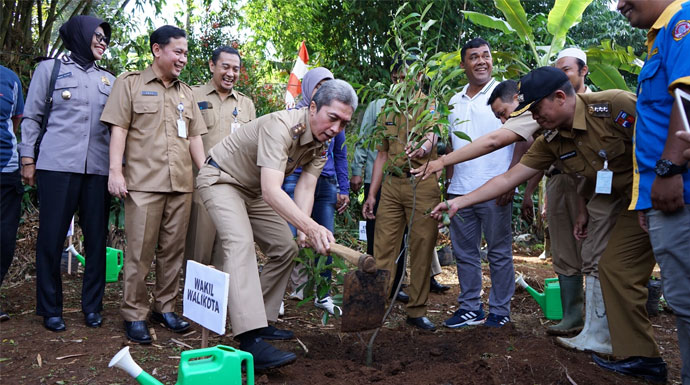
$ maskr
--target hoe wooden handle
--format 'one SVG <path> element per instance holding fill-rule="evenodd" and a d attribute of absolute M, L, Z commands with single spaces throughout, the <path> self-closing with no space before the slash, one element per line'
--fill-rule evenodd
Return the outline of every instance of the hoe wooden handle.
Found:
<path fill-rule="evenodd" d="M 367 273 L 375 273 L 377 269 L 376 268 L 376 263 L 373 257 L 367 254 L 362 254 L 359 252 L 349 248 L 345 246 L 340 245 L 336 243 L 330 243 L 330 252 L 335 254 L 345 259 L 352 264 L 357 266 L 359 270 L 363 271 Z"/>

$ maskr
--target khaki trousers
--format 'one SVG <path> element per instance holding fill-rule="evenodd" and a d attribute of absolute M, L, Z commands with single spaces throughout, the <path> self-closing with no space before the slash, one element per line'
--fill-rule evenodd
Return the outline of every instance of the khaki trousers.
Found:
<path fill-rule="evenodd" d="M 573 230 L 578 214 L 578 203 L 579 197 L 576 190 L 576 183 L 573 177 L 567 174 L 559 174 L 549 177 L 546 183 L 547 211 L 547 218 L 550 241 L 550 247 L 554 270 L 557 274 L 567 276 L 580 275 L 582 270 L 581 242 L 576 240 L 573 234 Z"/>
<path fill-rule="evenodd" d="M 228 307 L 234 335 L 267 326 L 267 321 L 276 321 L 294 259 L 299 252 L 288 225 L 263 199 L 261 195 L 246 190 L 230 175 L 210 165 L 206 165 L 200 170 L 197 180 L 197 187 L 201 198 L 218 232 L 219 239 L 223 252 L 222 270 L 230 275 Z M 254 241 L 258 244 L 268 259 L 259 277 Z"/>
<path fill-rule="evenodd" d="M 648 292 L 646 285 L 653 270 L 655 262 L 649 237 L 639 226 L 636 212 L 623 209 L 618 216 L 607 246 L 599 263 L 599 275 L 608 321 L 614 355 L 621 357 L 638 356 L 659 358 L 660 354 L 654 338 L 652 325 L 645 308 Z M 629 202 L 623 202 L 626 208 Z"/>
<path fill-rule="evenodd" d="M 614 194 L 595 194 L 587 205 L 587 210 L 589 217 L 587 228 L 587 237 L 582 243 L 581 255 L 582 261 L 582 273 L 585 275 L 592 275 L 598 278 L 598 267 L 599 261 L 607 246 L 609 238 L 616 223 L 616 219 L 621 211 L 626 209 L 625 200 Z"/>
<path fill-rule="evenodd" d="M 192 201 L 189 225 L 186 239 L 185 254 L 185 260 L 192 260 L 206 265 L 213 264 L 216 268 L 221 269 L 223 261 L 223 251 L 217 235 L 216 228 L 201 199 L 199 192 L 195 190 Z"/>
<path fill-rule="evenodd" d="M 420 317 L 425 315 L 430 286 L 431 260 L 438 234 L 438 223 L 426 214 L 427 209 L 435 207 L 440 201 L 440 191 L 435 177 L 417 183 L 416 194 L 416 201 L 413 220 L 409 235 L 409 264 L 411 272 L 410 283 L 407 290 L 410 297 L 406 310 L 409 317 Z M 376 214 L 376 224 L 374 248 L 374 256 L 377 261 L 377 268 L 392 272 L 387 288 L 386 293 L 390 293 L 395 271 L 395 262 L 399 253 L 405 227 L 413 213 L 412 209 L 414 201 L 412 185 L 410 178 L 389 176 L 385 177 L 382 187 L 381 196 Z"/>
<path fill-rule="evenodd" d="M 125 201 L 125 231 L 127 240 L 126 255 L 124 262 L 124 296 L 121 308 L 121 314 L 125 321 L 138 321 L 145 320 L 149 311 L 148 296 L 145 281 L 155 254 L 156 260 L 156 283 L 153 290 L 154 299 L 153 310 L 162 313 L 175 311 L 175 302 L 178 292 L 180 271 L 183 263 L 184 243 L 180 241 L 186 235 L 192 198 L 191 193 L 157 193 L 130 191 Z"/>

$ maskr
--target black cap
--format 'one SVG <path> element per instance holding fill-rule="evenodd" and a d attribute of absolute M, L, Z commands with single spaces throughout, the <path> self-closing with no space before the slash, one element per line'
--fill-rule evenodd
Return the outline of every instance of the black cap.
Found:
<path fill-rule="evenodd" d="M 567 75 L 561 70 L 554 67 L 545 66 L 533 70 L 523 77 L 518 84 L 518 100 L 519 104 L 515 110 L 510 116 L 513 117 L 518 116 L 525 112 L 535 103 L 537 103 L 554 92 L 561 87 L 564 83 L 569 81 Z"/>

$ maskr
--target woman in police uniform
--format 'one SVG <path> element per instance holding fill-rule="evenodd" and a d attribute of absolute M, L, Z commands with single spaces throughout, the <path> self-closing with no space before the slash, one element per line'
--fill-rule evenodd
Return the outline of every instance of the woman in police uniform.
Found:
<path fill-rule="evenodd" d="M 60 263 L 64 241 L 72 217 L 77 210 L 80 226 L 84 234 L 85 253 L 87 258 L 82 290 L 82 308 L 87 326 L 98 327 L 102 324 L 101 312 L 105 281 L 105 245 L 107 230 L 109 196 L 107 186 L 109 163 L 108 151 L 110 136 L 108 129 L 99 119 L 115 78 L 112 74 L 94 64 L 103 57 L 111 37 L 111 26 L 99 18 L 88 16 L 75 16 L 60 27 L 60 35 L 70 54 L 59 59 L 42 61 L 38 66 L 29 87 L 23 121 L 21 125 L 22 142 L 19 146 L 24 183 L 32 185 L 37 182 L 40 207 L 38 238 L 36 248 L 37 288 L 37 314 L 44 317 L 44 326 L 51 331 L 65 331 L 65 325 L 62 315 L 62 284 L 60 274 Z M 41 122 L 46 111 L 46 96 L 54 66 L 60 61 L 44 136 L 40 140 Z M 34 146 L 38 139 L 40 144 L 39 151 L 35 153 Z"/>

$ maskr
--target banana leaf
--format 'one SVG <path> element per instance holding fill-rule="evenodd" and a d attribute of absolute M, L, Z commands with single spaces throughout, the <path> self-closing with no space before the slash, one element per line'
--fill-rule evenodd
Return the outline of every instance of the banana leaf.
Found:
<path fill-rule="evenodd" d="M 630 91 L 623 77 L 615 67 L 609 64 L 599 63 L 587 63 L 590 70 L 589 78 L 596 86 L 603 90 L 612 89 L 618 89 Z"/>
<path fill-rule="evenodd" d="M 505 34 L 511 34 L 516 31 L 504 20 L 480 13 L 471 11 L 461 11 L 472 23 L 482 26 L 502 31 Z"/>
<path fill-rule="evenodd" d="M 525 11 L 519 0 L 494 0 L 495 5 L 504 15 L 508 24 L 515 30 L 520 38 L 524 42 L 533 42 L 534 38 L 532 28 L 528 22 Z"/>
<path fill-rule="evenodd" d="M 559 51 L 563 48 L 568 30 L 574 25 L 580 21 L 583 13 L 593 0 L 556 0 L 554 6 L 549 13 L 547 25 L 547 29 L 553 36 L 550 50 L 546 59 L 549 60 L 551 55 Z"/>

